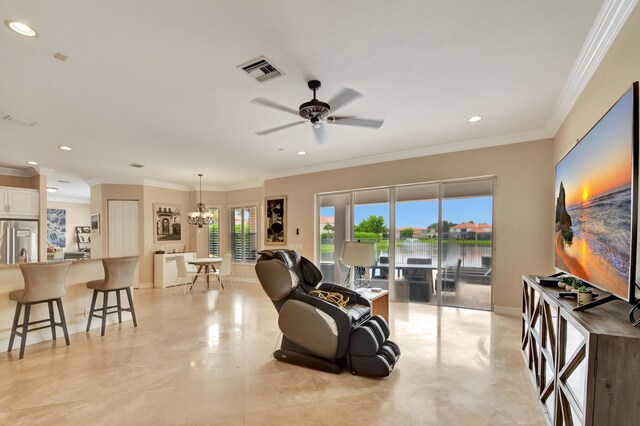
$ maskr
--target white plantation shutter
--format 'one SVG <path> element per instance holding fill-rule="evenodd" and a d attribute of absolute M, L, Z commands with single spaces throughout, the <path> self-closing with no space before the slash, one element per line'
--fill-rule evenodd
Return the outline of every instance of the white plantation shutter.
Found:
<path fill-rule="evenodd" d="M 220 257 L 220 229 L 219 216 L 220 208 L 209 208 L 210 213 L 212 213 L 214 221 L 208 228 L 208 253 L 209 257 Z"/>
<path fill-rule="evenodd" d="M 229 248 L 233 255 L 234 262 L 255 262 L 257 258 L 257 237 L 258 233 L 257 206 L 249 206 L 245 207 L 237 207 L 229 209 Z"/>

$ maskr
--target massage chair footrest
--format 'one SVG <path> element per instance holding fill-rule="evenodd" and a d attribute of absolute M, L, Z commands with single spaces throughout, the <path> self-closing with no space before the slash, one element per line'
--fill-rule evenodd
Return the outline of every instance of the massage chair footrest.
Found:
<path fill-rule="evenodd" d="M 343 367 L 336 362 L 332 362 L 328 359 L 322 358 L 309 354 L 287 349 L 278 349 L 272 354 L 277 360 L 318 370 L 325 371 L 338 374 L 342 371 Z"/>
<path fill-rule="evenodd" d="M 381 316 L 375 316 L 353 332 L 351 336 L 348 358 L 348 364 L 352 373 L 358 375 L 378 377 L 388 376 L 392 371 L 400 356 L 400 349 L 396 343 L 387 339 L 389 335 L 389 330 L 386 321 Z"/>

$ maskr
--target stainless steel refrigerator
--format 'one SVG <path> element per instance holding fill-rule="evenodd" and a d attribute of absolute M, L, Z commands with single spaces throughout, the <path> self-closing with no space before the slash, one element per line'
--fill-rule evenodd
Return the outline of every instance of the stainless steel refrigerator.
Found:
<path fill-rule="evenodd" d="M 30 262 L 36 262 L 38 259 L 38 221 L 30 220 L 0 220 L 0 264 L 12 264 L 25 261 Z"/>

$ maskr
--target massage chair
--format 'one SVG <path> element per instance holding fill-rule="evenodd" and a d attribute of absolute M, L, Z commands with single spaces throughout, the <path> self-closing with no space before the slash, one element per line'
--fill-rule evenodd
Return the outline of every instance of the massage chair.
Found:
<path fill-rule="evenodd" d="M 389 340 L 389 326 L 382 316 L 371 316 L 371 302 L 357 292 L 339 285 L 321 282 L 322 274 L 312 262 L 292 250 L 266 250 L 261 252 L 255 267 L 261 285 L 279 313 L 278 324 L 283 336 L 280 348 L 274 352 L 274 357 L 278 360 L 334 373 L 340 373 L 345 367 L 355 375 L 382 377 L 390 375 L 400 355 L 398 344 Z M 330 292 L 347 302 L 344 307 L 325 299 L 326 295 L 315 290 Z"/>

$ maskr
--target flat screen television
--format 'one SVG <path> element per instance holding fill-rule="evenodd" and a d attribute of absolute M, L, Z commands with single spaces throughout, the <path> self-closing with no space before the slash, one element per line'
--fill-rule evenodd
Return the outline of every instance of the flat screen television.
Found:
<path fill-rule="evenodd" d="M 636 82 L 589 131 L 556 165 L 555 180 L 556 207 L 555 212 L 555 265 L 558 270 L 564 271 L 629 303 L 635 301 L 638 161 L 638 83 Z"/>

